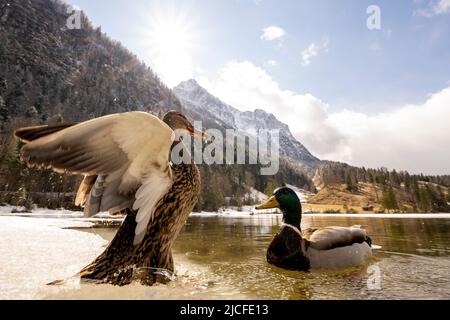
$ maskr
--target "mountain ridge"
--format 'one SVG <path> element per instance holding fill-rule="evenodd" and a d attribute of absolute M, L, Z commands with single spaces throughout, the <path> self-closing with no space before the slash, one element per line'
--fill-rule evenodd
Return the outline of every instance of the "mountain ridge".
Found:
<path fill-rule="evenodd" d="M 258 130 L 279 130 L 280 134 L 280 155 L 291 159 L 292 164 L 297 161 L 302 168 L 311 172 L 319 166 L 321 162 L 318 158 L 312 155 L 306 147 L 293 136 L 288 125 L 278 120 L 276 116 L 261 109 L 256 109 L 253 111 L 241 111 L 234 107 L 222 101 L 218 98 L 210 93 L 193 79 L 181 83 L 172 90 L 184 108 L 192 113 L 194 117 L 198 117 L 205 118 L 205 114 L 209 116 L 207 126 L 211 127 L 218 126 L 224 129 L 233 129 L 255 137 Z"/>

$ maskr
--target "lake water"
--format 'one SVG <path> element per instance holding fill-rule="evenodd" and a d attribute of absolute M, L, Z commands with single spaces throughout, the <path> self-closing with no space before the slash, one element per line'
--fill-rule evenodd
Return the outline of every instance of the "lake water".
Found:
<path fill-rule="evenodd" d="M 212 216 L 191 216 L 174 247 L 174 257 L 177 276 L 176 280 L 167 285 L 158 285 L 150 288 L 135 284 L 119 288 L 107 285 L 73 284 L 60 289 L 50 288 L 39 297 L 54 299 L 236 299 L 450 299 L 450 219 L 437 219 L 377 218 L 333 216 L 304 216 L 301 227 L 342 226 L 361 225 L 366 228 L 374 243 L 383 248 L 374 252 L 373 258 L 364 266 L 345 270 L 300 272 L 287 271 L 268 265 L 265 260 L 266 249 L 282 222 L 280 216 L 255 215 L 244 217 Z M 116 228 L 96 228 L 85 230 L 109 241 L 114 236 Z M 103 249 L 97 248 L 96 255 Z M 91 262 L 87 260 L 81 263 Z"/>
<path fill-rule="evenodd" d="M 377 245 L 383 246 L 381 250 L 375 251 L 372 259 L 363 267 L 334 271 L 290 272 L 268 265 L 265 260 L 266 249 L 282 222 L 280 216 L 259 216 L 234 218 L 218 216 L 193 216 L 189 220 L 183 232 L 178 239 L 174 248 L 174 259 L 189 266 L 172 285 L 181 298 L 195 297 L 212 299 L 235 298 L 268 299 L 450 299 L 450 219 L 398 219 L 335 217 L 320 217 L 308 216 L 303 219 L 302 227 L 340 226 L 363 225 Z M 111 230 L 102 230 L 104 237 L 110 238 L 114 235 Z M 379 273 L 381 282 L 376 282 L 375 278 Z M 194 283 L 191 287 L 185 283 Z"/>

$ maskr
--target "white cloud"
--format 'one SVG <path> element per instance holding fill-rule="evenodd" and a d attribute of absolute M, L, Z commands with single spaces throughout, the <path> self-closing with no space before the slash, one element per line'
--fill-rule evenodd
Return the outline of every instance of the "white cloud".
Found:
<path fill-rule="evenodd" d="M 301 94 L 280 88 L 279 84 L 263 69 L 247 61 L 242 62 L 230 61 L 219 73 L 218 78 L 207 83 L 201 82 L 211 92 L 226 102 L 242 110 L 252 110 L 260 108 L 272 113 L 279 119 L 289 125 L 294 135 L 312 152 L 320 158 L 348 162 L 357 166 L 378 167 L 385 166 L 389 168 L 404 169 L 416 173 L 423 172 L 429 174 L 450 174 L 450 127 L 447 122 L 450 117 L 450 87 L 430 96 L 428 100 L 421 104 L 403 106 L 386 113 L 375 115 L 369 115 L 348 110 L 336 113 L 331 113 L 327 104 L 310 94 Z"/>
<path fill-rule="evenodd" d="M 433 6 L 433 11 L 434 9 L 435 14 L 445 14 L 450 12 L 450 0 L 440 0 L 438 3 Z"/>
<path fill-rule="evenodd" d="M 312 58 L 316 57 L 320 52 L 324 52 L 328 51 L 328 46 L 329 42 L 327 38 L 320 44 L 312 43 L 303 51 L 301 55 L 302 57 L 302 64 L 303 66 L 307 66 L 311 64 L 311 62 Z"/>
<path fill-rule="evenodd" d="M 415 13 L 423 16 L 426 17 L 430 18 L 437 15 L 441 15 L 445 14 L 450 13 L 450 0 L 431 0 L 427 2 L 427 6 L 424 8 L 422 7 L 415 11 Z M 415 1 L 420 5 L 422 1 Z"/>
<path fill-rule="evenodd" d="M 450 174 L 450 128 L 448 124 L 450 117 L 450 87 L 430 96 L 428 100 L 421 104 L 403 106 L 389 112 L 372 116 L 349 111 L 329 115 L 329 123 L 345 136 L 349 151 L 347 155 L 341 155 L 341 159 L 359 165 L 364 165 L 372 167 L 385 166 L 392 168 L 404 169 L 414 172 L 423 172 L 431 174 Z"/>
<path fill-rule="evenodd" d="M 273 67 L 278 66 L 279 63 L 275 60 L 269 60 L 265 63 L 268 63 L 266 64 Z"/>
<path fill-rule="evenodd" d="M 280 27 L 276 26 L 271 26 L 264 29 L 263 28 L 263 33 L 261 36 L 261 38 L 262 40 L 271 41 L 279 39 L 282 39 L 286 34 L 285 30 Z"/>

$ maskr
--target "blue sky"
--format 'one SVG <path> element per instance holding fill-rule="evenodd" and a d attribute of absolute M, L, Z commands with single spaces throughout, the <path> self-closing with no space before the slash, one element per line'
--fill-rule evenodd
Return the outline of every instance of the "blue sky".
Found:
<path fill-rule="evenodd" d="M 384 117 L 390 118 L 406 108 L 413 114 L 414 107 L 425 109 L 433 94 L 441 94 L 447 101 L 446 90 L 450 85 L 450 0 L 411 0 L 381 1 L 348 0 L 344 1 L 318 0 L 311 1 L 285 0 L 196 0 L 171 1 L 139 0 L 74 0 L 69 2 L 83 9 L 93 22 L 111 37 L 121 42 L 145 61 L 171 86 L 189 78 L 195 78 L 210 91 L 239 109 L 263 108 L 273 113 L 290 125 L 294 134 L 320 157 L 345 161 L 358 165 L 397 167 L 428 173 L 450 173 L 450 164 L 435 163 L 422 165 L 416 162 L 398 161 L 399 156 L 386 156 L 399 146 L 383 147 L 375 161 L 364 155 L 368 151 L 359 145 L 376 143 L 370 140 L 356 144 L 355 140 L 373 133 L 358 131 L 350 132 L 345 124 L 361 121 L 374 122 L 373 126 L 386 125 L 380 119 Z M 366 23 L 369 16 L 366 11 L 370 5 L 377 5 L 381 11 L 381 30 L 368 30 Z M 422 145 L 412 148 L 420 152 L 426 142 L 420 133 L 428 128 L 415 126 L 401 129 L 415 131 Z M 450 155 L 436 154 L 443 159 L 450 159 Z M 445 128 L 436 135 L 449 134 Z M 237 89 L 233 83 L 244 82 Z M 256 85 L 249 86 L 242 78 Z M 406 142 L 398 141 L 400 147 Z M 307 111 L 301 110 L 303 103 Z M 318 137 L 316 130 L 322 130 Z"/>

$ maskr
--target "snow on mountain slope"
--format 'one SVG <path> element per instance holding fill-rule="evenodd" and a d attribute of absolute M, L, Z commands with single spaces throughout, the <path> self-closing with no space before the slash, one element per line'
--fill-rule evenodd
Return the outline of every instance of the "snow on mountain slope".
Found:
<path fill-rule="evenodd" d="M 261 192 L 253 188 L 249 188 L 249 191 L 245 194 L 244 199 L 250 199 L 258 201 L 256 202 L 261 202 L 267 200 L 268 198 L 269 197 L 262 192 Z"/>
<path fill-rule="evenodd" d="M 192 114 L 192 116 L 203 121 L 204 126 L 208 128 L 227 129 L 234 129 L 254 138 L 259 130 L 280 130 L 280 154 L 309 167 L 314 168 L 319 165 L 320 160 L 315 157 L 298 141 L 293 136 L 288 126 L 277 119 L 274 115 L 258 109 L 252 112 L 248 111 L 242 112 L 216 98 L 203 88 L 194 80 L 190 80 L 180 83 L 173 91 L 185 109 Z"/>

